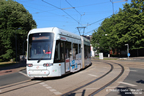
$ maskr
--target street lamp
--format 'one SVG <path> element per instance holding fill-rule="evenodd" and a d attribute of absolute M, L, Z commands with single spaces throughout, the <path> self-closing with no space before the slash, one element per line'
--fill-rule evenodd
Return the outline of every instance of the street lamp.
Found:
<path fill-rule="evenodd" d="M 125 44 L 126 47 L 127 45 L 127 53 L 128 59 L 130 55 L 129 50 L 129 44 Z"/>

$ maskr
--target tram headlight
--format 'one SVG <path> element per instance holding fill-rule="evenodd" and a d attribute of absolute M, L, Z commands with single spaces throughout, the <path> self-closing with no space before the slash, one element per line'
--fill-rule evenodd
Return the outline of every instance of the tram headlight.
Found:
<path fill-rule="evenodd" d="M 53 63 L 44 63 L 43 65 L 44 67 L 48 67 L 53 65 Z"/>
<path fill-rule="evenodd" d="M 32 64 L 27 64 L 28 67 L 32 67 L 34 65 Z"/>

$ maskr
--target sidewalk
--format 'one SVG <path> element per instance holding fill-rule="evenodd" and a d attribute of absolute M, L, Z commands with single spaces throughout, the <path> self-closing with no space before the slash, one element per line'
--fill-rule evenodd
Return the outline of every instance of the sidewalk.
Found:
<path fill-rule="evenodd" d="M 144 62 L 144 57 L 128 57 L 130 58 L 126 57 L 103 57 L 103 59 L 99 59 L 99 57 L 92 57 L 92 61 L 93 59 L 96 60 L 119 60 L 123 61 L 121 60 L 126 61 L 131 61 Z"/>
<path fill-rule="evenodd" d="M 5 67 L 0 68 L 0 76 L 9 74 L 17 72 L 26 68 L 25 65 L 26 67 L 26 63 L 24 62 L 20 62 L 18 63 L 17 63 L 13 65 Z"/>

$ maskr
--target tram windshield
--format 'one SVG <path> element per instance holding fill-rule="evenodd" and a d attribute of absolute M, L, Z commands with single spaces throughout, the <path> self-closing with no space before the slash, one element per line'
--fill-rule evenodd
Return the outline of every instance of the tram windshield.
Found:
<path fill-rule="evenodd" d="M 50 60 L 51 58 L 52 51 L 53 39 L 53 33 L 37 33 L 33 34 L 30 34 L 29 37 L 28 52 L 28 60 Z"/>

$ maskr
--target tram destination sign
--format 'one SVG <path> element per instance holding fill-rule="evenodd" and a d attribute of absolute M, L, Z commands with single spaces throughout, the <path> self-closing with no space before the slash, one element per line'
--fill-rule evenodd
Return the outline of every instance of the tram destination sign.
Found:
<path fill-rule="evenodd" d="M 49 40 L 51 38 L 48 36 L 42 36 L 38 37 L 32 37 L 32 40 Z"/>

